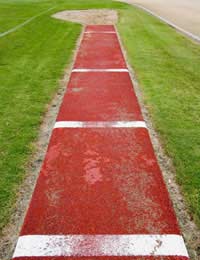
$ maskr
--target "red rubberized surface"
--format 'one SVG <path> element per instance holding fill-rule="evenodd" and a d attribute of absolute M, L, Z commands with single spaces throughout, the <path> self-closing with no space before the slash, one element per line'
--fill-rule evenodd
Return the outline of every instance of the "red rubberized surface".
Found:
<path fill-rule="evenodd" d="M 161 174 L 155 158 L 148 134 L 147 129 L 124 129 L 108 128 L 106 129 L 55 129 L 52 136 L 50 144 L 32 201 L 21 235 L 30 234 L 143 234 L 175 234 L 179 233 L 178 227 L 175 218 Z"/>
<path fill-rule="evenodd" d="M 87 25 L 85 31 L 88 32 L 92 32 L 90 31 L 95 32 L 116 32 L 114 26 L 112 25 Z"/>
<path fill-rule="evenodd" d="M 37 183 L 20 235 L 35 235 L 102 234 L 180 234 L 175 214 L 171 203 L 153 150 L 148 131 L 143 128 L 81 128 L 73 129 L 68 128 L 54 129 Z M 95 72 L 79 73 L 72 73 L 65 96 L 56 121 L 138 121 L 143 120 L 134 90 L 128 73 L 107 72 Z M 85 34 L 75 64 L 75 68 L 126 68 L 126 66 L 116 34 L 93 33 Z M 63 259 L 94 260 L 100 259 L 111 260 L 157 260 L 186 260 L 188 257 L 166 256 L 104 257 L 46 257 L 18 257 L 17 260 L 59 260 Z M 88 26 L 85 31 L 114 31 L 114 26 Z"/>
<path fill-rule="evenodd" d="M 58 116 L 57 121 L 65 121 L 69 120 L 80 121 L 125 121 L 137 120 L 135 121 L 143 120 L 137 100 L 134 91 L 130 77 L 128 73 L 120 73 L 112 72 L 114 73 L 98 72 L 90 72 L 86 73 L 72 73 L 72 75 Z"/>
<path fill-rule="evenodd" d="M 125 68 L 127 67 L 121 50 L 117 36 L 117 34 L 105 34 L 94 33 L 90 34 L 84 34 L 80 49 L 79 49 L 76 61 L 75 60 L 74 68 L 82 68 L 95 69 L 93 68 L 100 69 L 116 69 L 114 68 L 120 69 Z"/>

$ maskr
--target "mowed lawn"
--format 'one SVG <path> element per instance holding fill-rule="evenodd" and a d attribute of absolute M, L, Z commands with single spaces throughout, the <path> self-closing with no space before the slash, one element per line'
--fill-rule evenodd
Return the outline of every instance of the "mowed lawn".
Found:
<path fill-rule="evenodd" d="M 193 43 L 177 32 L 172 28 L 163 23 L 154 17 L 136 8 L 131 8 L 125 11 L 120 11 L 120 21 L 118 27 L 123 40 L 124 45 L 127 49 L 129 62 L 133 67 L 143 93 L 145 103 L 151 115 L 155 127 L 160 136 L 165 150 L 173 160 L 176 170 L 177 180 L 181 187 L 187 201 L 189 208 L 198 224 L 200 225 L 200 45 Z"/>
<path fill-rule="evenodd" d="M 39 127 L 48 104 L 58 89 L 59 85 L 59 80 L 63 77 L 64 69 L 70 61 L 78 37 L 81 31 L 81 25 L 64 22 L 55 19 L 49 16 L 59 10 L 70 8 L 78 9 L 83 8 L 121 7 L 120 3 L 113 4 L 109 1 L 96 0 L 76 1 L 67 0 L 62 1 L 8 0 L 4 1 L 0 0 L 0 33 L 1 33 L 25 21 L 28 17 L 32 17 L 45 11 L 52 7 L 55 8 L 38 17 L 20 29 L 10 34 L 0 38 L 0 144 L 0 231 L 8 221 L 16 196 L 18 188 L 24 177 L 27 160 L 33 151 L 33 147 L 32 142 L 36 139 Z"/>
<path fill-rule="evenodd" d="M 144 12 L 130 6 L 108 0 L 53 0 L 0 0 L 0 34 L 32 17 L 38 16 L 23 27 L 12 33 L 0 38 L 0 183 L 0 231 L 5 226 L 9 219 L 20 184 L 23 180 L 27 163 L 34 149 L 32 143 L 37 138 L 38 130 L 47 106 L 59 87 L 59 80 L 63 77 L 64 69 L 70 61 L 78 37 L 81 31 L 80 25 L 52 19 L 50 15 L 60 10 L 68 9 L 113 8 L 119 10 L 120 19 L 118 26 L 124 45 L 128 52 L 130 62 L 136 73 L 147 105 L 151 113 L 156 128 L 159 132 L 166 151 L 173 159 L 177 173 L 177 179 L 181 186 L 190 209 L 196 220 L 200 222 L 200 77 L 200 47 L 178 34 L 171 28 Z"/>

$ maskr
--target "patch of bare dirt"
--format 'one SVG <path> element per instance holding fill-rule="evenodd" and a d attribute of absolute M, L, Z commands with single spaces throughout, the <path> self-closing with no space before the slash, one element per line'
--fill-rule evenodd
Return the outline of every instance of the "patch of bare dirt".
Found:
<path fill-rule="evenodd" d="M 113 10 L 103 9 L 91 9 L 89 10 L 76 10 L 64 11 L 54 14 L 52 17 L 63 20 L 68 21 L 79 23 L 85 25 L 90 24 L 94 25 L 95 24 L 104 24 L 102 25 L 111 24 L 116 24 L 118 20 L 118 18 L 117 11 Z"/>

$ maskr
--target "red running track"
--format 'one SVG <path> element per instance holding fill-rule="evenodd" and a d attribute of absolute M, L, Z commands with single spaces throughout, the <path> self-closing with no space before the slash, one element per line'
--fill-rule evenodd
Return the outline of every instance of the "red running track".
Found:
<path fill-rule="evenodd" d="M 59 112 L 46 155 L 20 235 L 16 248 L 13 259 L 18 260 L 45 260 L 62 259 L 94 260 L 98 259 L 125 260 L 135 259 L 182 260 L 189 259 L 179 228 L 174 211 L 155 156 L 147 129 L 141 113 L 115 30 L 113 26 L 87 26 L 74 66 L 68 86 Z"/>

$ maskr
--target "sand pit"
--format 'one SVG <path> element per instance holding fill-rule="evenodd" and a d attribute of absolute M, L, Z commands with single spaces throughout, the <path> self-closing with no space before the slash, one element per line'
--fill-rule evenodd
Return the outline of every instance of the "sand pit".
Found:
<path fill-rule="evenodd" d="M 64 11 L 54 14 L 52 17 L 63 20 L 68 21 L 79 23 L 84 25 L 91 24 L 116 24 L 118 19 L 118 17 L 117 12 L 113 10 L 102 9 L 100 10 L 92 9 L 90 10 L 76 10 Z"/>

